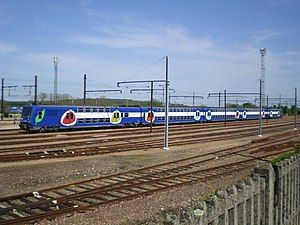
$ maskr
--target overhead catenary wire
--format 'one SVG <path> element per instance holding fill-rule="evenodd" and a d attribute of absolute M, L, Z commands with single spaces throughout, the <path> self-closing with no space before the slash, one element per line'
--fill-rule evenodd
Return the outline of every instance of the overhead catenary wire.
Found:
<path fill-rule="evenodd" d="M 166 58 L 164 57 L 156 61 L 150 65 L 137 72 L 130 76 L 126 79 L 123 81 L 127 81 L 135 77 L 148 69 L 155 65 L 161 61 L 162 61 Z"/>

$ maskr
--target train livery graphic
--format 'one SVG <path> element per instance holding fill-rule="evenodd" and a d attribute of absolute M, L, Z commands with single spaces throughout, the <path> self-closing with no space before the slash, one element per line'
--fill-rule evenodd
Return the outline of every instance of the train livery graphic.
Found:
<path fill-rule="evenodd" d="M 105 127 L 122 126 L 130 127 L 148 125 L 152 122 L 154 124 L 163 124 L 165 121 L 165 109 L 162 107 L 155 107 L 151 109 L 147 107 L 118 107 L 96 106 L 62 106 L 33 105 L 29 106 L 24 106 L 22 112 L 19 125 L 21 129 L 28 131 L 39 131 L 91 127 Z M 228 108 L 225 113 L 224 108 L 214 107 L 209 108 L 185 107 L 170 107 L 168 113 L 168 119 L 170 123 L 186 123 L 209 122 L 227 121 L 259 119 L 259 109 L 254 108 L 250 109 L 244 108 Z M 279 109 L 264 109 L 262 112 L 262 118 L 267 119 L 273 119 L 280 118 L 282 114 Z"/>

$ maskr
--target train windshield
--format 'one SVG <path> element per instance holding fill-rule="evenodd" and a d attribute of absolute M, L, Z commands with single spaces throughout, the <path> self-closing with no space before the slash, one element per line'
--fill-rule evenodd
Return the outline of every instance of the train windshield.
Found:
<path fill-rule="evenodd" d="M 32 108 L 28 107 L 23 107 L 22 113 L 21 117 L 26 118 L 30 117 L 32 110 Z"/>

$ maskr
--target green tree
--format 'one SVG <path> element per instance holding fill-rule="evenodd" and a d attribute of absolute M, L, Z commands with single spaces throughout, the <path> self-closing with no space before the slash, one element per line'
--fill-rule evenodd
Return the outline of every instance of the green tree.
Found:
<path fill-rule="evenodd" d="M 257 107 L 253 104 L 249 102 L 248 103 L 244 103 L 243 106 L 243 108 L 255 108 Z"/>

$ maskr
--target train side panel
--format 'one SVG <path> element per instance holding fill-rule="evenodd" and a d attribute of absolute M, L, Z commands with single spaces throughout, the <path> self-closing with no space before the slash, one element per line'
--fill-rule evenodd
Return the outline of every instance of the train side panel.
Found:
<path fill-rule="evenodd" d="M 36 105 L 23 107 L 22 115 L 20 121 L 20 128 L 24 130 L 37 131 L 92 127 L 102 127 L 125 126 L 149 125 L 152 117 L 152 124 L 161 124 L 165 123 L 165 112 L 163 107 L 155 107 L 152 109 L 144 107 L 116 107 L 94 106 L 37 106 Z M 225 121 L 225 115 L 224 108 L 206 108 L 184 107 L 170 107 L 168 113 L 169 123 L 181 123 L 211 122 Z M 239 109 L 228 108 L 226 111 L 226 120 L 230 121 L 236 120 L 259 119 L 259 109 L 249 109 L 237 108 Z M 273 110 L 267 109 L 262 111 L 262 118 L 266 118 L 271 119 L 276 118 L 280 118 L 282 114 L 280 110 Z"/>

